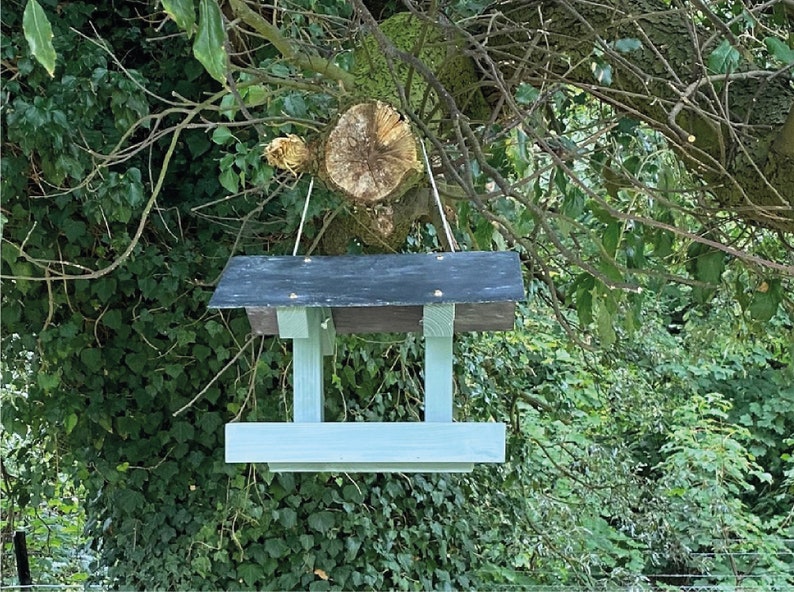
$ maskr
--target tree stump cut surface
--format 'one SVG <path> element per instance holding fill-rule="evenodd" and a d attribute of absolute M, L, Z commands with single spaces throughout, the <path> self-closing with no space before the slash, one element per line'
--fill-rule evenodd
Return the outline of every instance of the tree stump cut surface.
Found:
<path fill-rule="evenodd" d="M 324 150 L 325 176 L 331 186 L 355 202 L 367 205 L 397 200 L 415 183 L 423 168 L 419 159 L 417 141 L 409 125 L 394 108 L 380 101 L 356 104 L 344 113 L 327 137 Z"/>

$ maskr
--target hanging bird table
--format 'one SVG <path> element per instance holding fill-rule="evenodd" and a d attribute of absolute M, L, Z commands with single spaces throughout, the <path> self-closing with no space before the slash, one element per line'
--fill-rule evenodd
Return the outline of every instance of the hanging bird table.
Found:
<path fill-rule="evenodd" d="M 512 330 L 516 302 L 523 298 L 524 291 L 518 255 L 512 252 L 459 252 L 455 253 L 304 257 L 239 256 L 231 259 L 208 306 L 218 309 L 245 308 L 254 334 L 274 335 L 293 340 L 293 422 L 257 423 L 237 422 L 226 424 L 226 461 L 230 463 L 267 462 L 272 471 L 419 472 L 464 472 L 472 470 L 474 463 L 504 463 L 505 449 L 505 426 L 501 423 L 453 422 L 453 332 Z M 425 339 L 425 379 L 424 422 L 324 422 L 323 356 L 331 354 L 336 333 L 421 332 Z"/>

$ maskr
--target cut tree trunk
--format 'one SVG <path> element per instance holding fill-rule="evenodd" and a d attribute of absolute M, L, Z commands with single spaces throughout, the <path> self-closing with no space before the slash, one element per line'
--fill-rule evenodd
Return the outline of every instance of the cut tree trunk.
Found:
<path fill-rule="evenodd" d="M 265 148 L 265 155 L 270 165 L 298 174 L 303 171 L 315 175 L 349 204 L 349 216 L 340 216 L 338 222 L 325 231 L 329 233 L 326 251 L 343 251 L 350 238 L 356 237 L 366 244 L 383 250 L 396 249 L 405 239 L 413 222 L 426 212 L 426 198 L 413 190 L 422 176 L 424 168 L 420 161 L 418 140 L 407 121 L 390 105 L 381 101 L 357 103 L 345 111 L 320 138 L 307 141 L 294 135 L 275 139 Z"/>

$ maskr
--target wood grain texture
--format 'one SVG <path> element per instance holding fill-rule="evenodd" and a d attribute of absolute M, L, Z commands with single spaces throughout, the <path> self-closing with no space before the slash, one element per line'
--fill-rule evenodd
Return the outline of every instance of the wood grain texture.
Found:
<path fill-rule="evenodd" d="M 304 338 L 293 338 L 293 386 L 294 422 L 322 422 L 324 418 L 324 394 L 323 359 L 321 337 L 321 315 L 319 309 L 311 308 L 305 310 L 305 322 L 308 335 Z"/>
<path fill-rule="evenodd" d="M 425 337 L 452 337 L 454 330 L 455 304 L 428 304 L 423 307 L 423 333 Z"/>
<path fill-rule="evenodd" d="M 343 307 L 330 309 L 336 331 L 340 334 L 367 333 L 418 333 L 422 331 L 423 306 L 417 306 Z M 456 304 L 454 327 L 456 333 L 476 331 L 506 331 L 513 330 L 515 321 L 515 302 L 497 302 L 495 303 L 468 303 Z M 275 308 L 250 307 L 246 309 L 253 333 L 260 335 L 277 335 L 279 331 Z"/>
<path fill-rule="evenodd" d="M 423 330 L 425 337 L 425 363 L 424 367 L 425 381 L 425 410 L 424 421 L 429 422 L 451 422 L 453 413 L 453 328 L 455 312 L 455 304 L 429 304 L 424 306 L 423 325 Z"/>
<path fill-rule="evenodd" d="M 505 425 L 500 423 L 433 423 L 417 422 L 409 423 L 359 422 L 350 423 L 231 423 L 226 425 L 226 463 L 253 462 L 278 463 L 333 463 L 338 467 L 366 464 L 384 466 L 395 463 L 502 463 L 505 457 Z"/>
<path fill-rule="evenodd" d="M 309 337 L 309 310 L 316 310 L 303 307 L 288 308 L 280 306 L 277 310 L 277 317 L 279 333 L 279 337 L 290 339 L 300 338 L 304 339 Z M 313 312 L 311 317 L 315 318 L 316 316 Z"/>

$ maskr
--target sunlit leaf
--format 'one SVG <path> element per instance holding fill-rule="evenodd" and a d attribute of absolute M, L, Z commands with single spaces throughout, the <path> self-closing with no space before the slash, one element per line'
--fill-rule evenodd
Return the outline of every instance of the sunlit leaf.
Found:
<path fill-rule="evenodd" d="M 52 41 L 53 35 L 51 25 L 44 11 L 36 0 L 28 0 L 23 15 L 23 32 L 32 54 L 40 64 L 44 67 L 51 77 L 54 75 L 56 55 Z"/>
<path fill-rule="evenodd" d="M 591 70 L 596 80 L 601 84 L 609 87 L 612 83 L 612 68 L 610 64 L 599 60 L 591 62 Z"/>
<path fill-rule="evenodd" d="M 64 423 L 65 434 L 70 434 L 73 430 L 77 424 L 78 418 L 75 413 L 71 413 L 65 418 Z"/>
<path fill-rule="evenodd" d="M 169 17 L 173 19 L 179 28 L 183 30 L 191 37 L 195 30 L 195 10 L 193 0 L 162 0 L 163 9 L 167 13 Z"/>
<path fill-rule="evenodd" d="M 215 0 L 201 0 L 199 8 L 199 21 L 197 34 L 193 46 L 193 53 L 196 58 L 213 78 L 222 84 L 226 83 L 226 68 L 227 56 L 225 47 L 226 35 L 223 23 L 223 18 L 220 8 Z"/>

